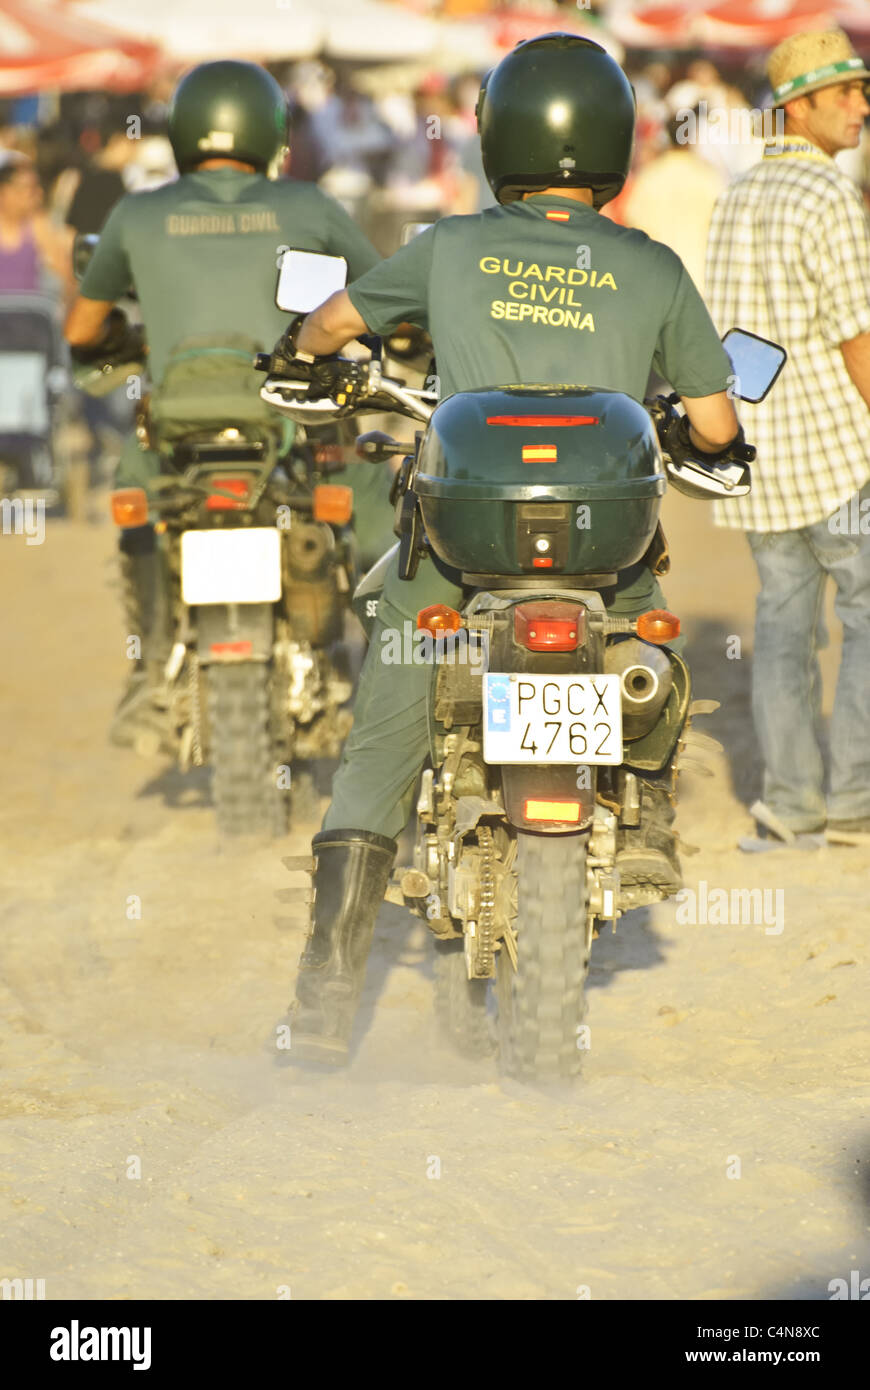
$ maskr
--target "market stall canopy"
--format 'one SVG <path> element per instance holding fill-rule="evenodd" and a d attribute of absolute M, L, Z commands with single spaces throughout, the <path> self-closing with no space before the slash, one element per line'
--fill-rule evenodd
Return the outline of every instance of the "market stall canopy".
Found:
<path fill-rule="evenodd" d="M 75 12 L 120 24 L 126 32 L 161 44 L 168 59 L 188 63 L 225 58 L 260 60 L 312 57 L 321 51 L 324 34 L 323 12 L 329 8 L 330 0 L 314 3 L 310 0 L 148 0 L 143 5 L 118 4 L 118 0 L 85 0 L 74 5 Z"/>
<path fill-rule="evenodd" d="M 116 91 L 136 90 L 147 84 L 156 70 L 161 57 L 158 47 L 83 16 L 70 8 L 41 0 L 0 0 L 0 96 L 20 96 L 51 89 L 65 91 L 102 89 Z"/>
<path fill-rule="evenodd" d="M 490 66 L 521 40 L 557 29 L 569 29 L 600 41 L 618 60 L 623 54 L 622 46 L 605 28 L 563 8 L 548 12 L 490 4 L 484 15 L 473 11 L 458 17 L 435 16 L 401 0 L 152 0 L 139 7 L 106 0 L 68 0 L 75 12 L 114 22 L 138 37 L 160 42 L 170 60 L 189 62 L 232 57 L 263 61 L 305 59 L 317 56 L 355 62 L 428 62 L 451 71 Z"/>
<path fill-rule="evenodd" d="M 258 60 L 305 59 L 322 54 L 332 58 L 368 61 L 375 59 L 392 60 L 424 57 L 437 49 L 440 28 L 437 21 L 386 0 L 151 0 L 141 7 L 119 6 L 116 0 L 83 0 L 75 5 L 76 11 L 100 18 L 111 17 L 132 33 L 160 42 L 170 59 L 189 62 L 225 58 Z"/>

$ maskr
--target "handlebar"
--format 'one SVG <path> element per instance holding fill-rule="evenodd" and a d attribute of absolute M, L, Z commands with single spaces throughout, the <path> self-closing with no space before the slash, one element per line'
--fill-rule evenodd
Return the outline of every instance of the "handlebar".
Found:
<path fill-rule="evenodd" d="M 299 423 L 321 424 L 351 415 L 373 412 L 395 412 L 424 422 L 428 421 L 439 399 L 433 393 L 407 388 L 383 374 L 381 364 L 381 339 L 359 339 L 366 346 L 374 346 L 373 358 L 367 364 L 338 357 L 337 364 L 346 363 L 348 369 L 360 374 L 363 390 L 348 404 L 340 405 L 315 385 L 312 393 L 312 364 L 280 353 L 258 353 L 254 359 L 254 368 L 269 375 L 260 393 L 263 400 Z"/>

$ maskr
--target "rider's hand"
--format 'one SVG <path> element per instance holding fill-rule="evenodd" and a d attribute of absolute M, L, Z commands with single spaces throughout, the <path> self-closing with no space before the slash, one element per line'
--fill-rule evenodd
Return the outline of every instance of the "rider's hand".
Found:
<path fill-rule="evenodd" d="M 691 441 L 689 416 L 672 411 L 659 427 L 659 437 L 663 449 L 677 463 L 693 458 L 705 464 L 713 465 L 730 461 L 751 462 L 755 456 L 755 450 L 746 444 L 743 427 L 739 425 L 737 433 L 727 445 L 716 451 L 704 451 Z"/>
<path fill-rule="evenodd" d="M 363 366 L 359 363 L 350 359 L 337 357 L 316 358 L 310 368 L 312 386 L 324 396 L 332 398 L 340 407 L 351 407 L 366 395 L 367 374 Z"/>
<path fill-rule="evenodd" d="M 384 341 L 385 350 L 390 357 L 400 361 L 412 361 L 426 353 L 431 352 L 432 342 L 428 332 L 411 323 L 402 323 Z"/>
<path fill-rule="evenodd" d="M 123 310 L 113 306 L 103 324 L 103 331 L 98 341 L 70 348 L 72 361 L 84 364 L 95 362 L 119 363 L 140 360 L 146 350 L 143 325 L 132 325 Z"/>

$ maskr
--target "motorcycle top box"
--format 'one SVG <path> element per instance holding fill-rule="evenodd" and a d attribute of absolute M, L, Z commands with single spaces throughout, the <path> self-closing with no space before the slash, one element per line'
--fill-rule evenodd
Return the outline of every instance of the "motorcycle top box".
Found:
<path fill-rule="evenodd" d="M 611 575 L 642 558 L 655 532 L 666 476 L 655 429 L 644 407 L 624 393 L 601 389 L 541 386 L 475 390 L 451 395 L 434 410 L 410 482 L 417 496 L 430 547 L 444 563 L 474 576 Z"/>

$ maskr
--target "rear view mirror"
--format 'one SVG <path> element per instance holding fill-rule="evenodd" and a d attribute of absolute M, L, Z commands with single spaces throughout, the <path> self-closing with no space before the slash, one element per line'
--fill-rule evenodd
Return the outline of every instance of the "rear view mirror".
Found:
<path fill-rule="evenodd" d="M 732 394 L 749 403 L 758 403 L 764 399 L 777 379 L 787 359 L 787 353 L 780 345 L 738 328 L 732 328 L 723 338 L 723 345 L 731 360 L 736 381 L 732 389 Z"/>
<path fill-rule="evenodd" d="M 276 304 L 279 309 L 298 314 L 311 312 L 338 290 L 345 287 L 347 276 L 347 263 L 346 258 L 305 251 L 289 249 L 284 253 L 280 265 L 276 295 Z"/>

